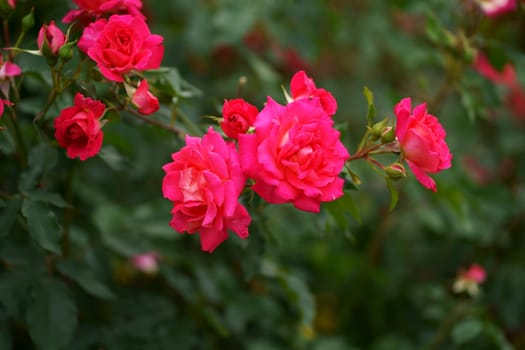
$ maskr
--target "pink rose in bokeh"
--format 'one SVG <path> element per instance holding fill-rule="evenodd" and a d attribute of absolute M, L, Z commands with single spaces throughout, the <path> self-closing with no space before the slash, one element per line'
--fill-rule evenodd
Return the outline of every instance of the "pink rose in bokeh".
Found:
<path fill-rule="evenodd" d="M 336 113 L 337 107 L 337 103 L 335 99 L 331 93 L 321 88 L 317 88 L 313 80 L 303 71 L 299 71 L 292 77 L 290 85 L 291 93 L 293 99 L 296 100 L 307 98 L 311 98 L 315 97 L 319 98 L 322 106 L 328 115 L 332 116 Z"/>
<path fill-rule="evenodd" d="M 137 269 L 145 273 L 150 274 L 154 274 L 159 270 L 158 262 L 161 256 L 156 252 L 147 252 L 149 253 L 138 254 L 133 256 L 130 260 L 133 266 Z"/>
<path fill-rule="evenodd" d="M 20 67 L 14 63 L 7 61 L 3 63 L 2 58 L 0 55 L 0 90 L 4 97 L 9 98 L 9 93 L 10 79 L 21 74 L 22 72 Z"/>
<path fill-rule="evenodd" d="M 141 18 L 128 15 L 112 15 L 109 20 L 100 19 L 86 27 L 78 43 L 79 48 L 95 61 L 101 72 L 107 79 L 118 82 L 123 82 L 123 75 L 132 71 L 141 71 L 159 68 L 164 54 L 163 38 L 159 35 L 152 34 L 145 21 Z"/>
<path fill-rule="evenodd" d="M 159 102 L 156 96 L 153 95 L 149 90 L 149 86 L 147 80 L 143 79 L 139 84 L 136 90 L 133 94 L 131 98 L 132 103 L 137 107 L 139 113 L 146 115 L 151 114 L 155 112 L 159 109 Z"/>
<path fill-rule="evenodd" d="M 16 5 L 15 0 L 7 0 L 8 5 L 13 9 L 17 6 Z"/>
<path fill-rule="evenodd" d="M 340 134 L 333 126 L 333 121 L 323 108 L 319 99 L 300 99 L 282 107 L 269 96 L 267 103 L 255 120 L 255 134 L 239 134 L 239 150 L 242 167 L 247 176 L 256 180 L 253 190 L 269 203 L 282 203 L 291 202 L 297 209 L 313 212 L 320 212 L 320 202 L 333 201 L 343 195 L 343 179 L 338 176 L 350 154 L 339 140 Z"/>
<path fill-rule="evenodd" d="M 63 32 L 56 26 L 54 21 L 51 21 L 49 25 L 44 24 L 39 31 L 37 39 L 37 43 L 39 50 L 43 52 L 44 45 L 47 44 L 47 46 L 50 50 L 53 55 L 57 55 L 60 48 L 64 45 L 65 41 L 65 36 Z"/>
<path fill-rule="evenodd" d="M 66 148 L 67 155 L 71 158 L 79 157 L 82 160 L 92 157 L 98 153 L 102 145 L 103 137 L 100 120 L 105 110 L 105 105 L 101 102 L 84 96 L 80 93 L 76 93 L 74 100 L 74 106 L 68 107 L 62 110 L 60 114 L 54 121 L 55 132 L 55 136 L 60 146 Z"/>
<path fill-rule="evenodd" d="M 245 207 L 239 203 L 238 199 L 244 187 L 246 179 L 241 169 L 235 143 L 226 141 L 210 127 L 207 133 L 202 138 L 186 136 L 186 146 L 172 155 L 172 162 L 162 166 L 166 174 L 163 180 L 162 188 L 164 197 L 172 201 L 174 205 L 172 211 L 173 217 L 170 223 L 171 227 L 181 234 L 186 230 L 189 234 L 199 232 L 202 250 L 211 252 L 228 237 L 229 228 L 244 240 L 248 235 L 248 228 L 251 218 Z"/>
<path fill-rule="evenodd" d="M 123 14 L 129 14 L 143 18 L 145 17 L 141 14 L 142 0 L 73 0 L 79 8 L 69 11 L 62 20 L 65 23 L 70 23 L 74 21 L 83 19 L 87 21 L 91 19 L 107 14 L 114 14 L 118 13 Z"/>
<path fill-rule="evenodd" d="M 8 100 L 0 99 L 0 118 L 2 117 L 5 107 L 5 105 L 11 106 L 14 104 Z"/>
<path fill-rule="evenodd" d="M 517 8 L 517 4 L 516 0 L 476 0 L 481 9 L 486 15 L 490 17 L 494 17 L 503 14 L 507 12 L 513 11 Z"/>
<path fill-rule="evenodd" d="M 426 103 L 416 106 L 412 113 L 411 98 L 403 98 L 395 107 L 394 111 L 397 118 L 396 135 L 400 145 L 403 156 L 419 182 L 425 187 L 435 192 L 437 190 L 435 182 L 427 173 L 437 173 L 451 166 L 452 155 L 445 141 L 446 133 L 436 117 L 427 113 Z"/>
<path fill-rule="evenodd" d="M 521 120 L 525 120 L 525 90 L 521 85 L 518 78 L 515 67 L 510 63 L 505 64 L 501 72 L 497 70 L 493 67 L 484 53 L 478 52 L 473 64 L 473 67 L 483 76 L 494 83 L 503 86 L 507 88 L 506 103 L 516 118 Z"/>
<path fill-rule="evenodd" d="M 485 269 L 481 266 L 477 264 L 473 264 L 466 270 L 460 270 L 453 285 L 453 292 L 459 293 L 466 292 L 472 296 L 476 296 L 479 292 L 479 285 L 485 281 L 486 277 L 486 273 Z"/>
<path fill-rule="evenodd" d="M 258 113 L 258 109 L 254 106 L 248 103 L 244 99 L 238 98 L 237 99 L 225 100 L 222 111 L 223 119 L 220 124 L 221 128 L 228 137 L 233 139 L 237 139 L 238 134 L 245 134 L 253 124 Z"/>

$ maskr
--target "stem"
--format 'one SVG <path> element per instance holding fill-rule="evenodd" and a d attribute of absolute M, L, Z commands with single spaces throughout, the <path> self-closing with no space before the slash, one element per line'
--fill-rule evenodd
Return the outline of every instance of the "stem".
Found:
<path fill-rule="evenodd" d="M 427 345 L 422 350 L 437 350 L 440 346 L 447 338 L 454 325 L 466 315 L 469 309 L 468 304 L 464 303 L 458 303 L 449 314 L 449 316 L 442 321 L 439 328 L 437 332 Z"/>
<path fill-rule="evenodd" d="M 199 128 L 180 108 L 175 108 L 172 113 L 173 113 L 179 116 L 190 132 L 194 135 L 198 135 L 202 134 L 201 130 Z"/>
<path fill-rule="evenodd" d="M 9 27 L 9 23 L 7 19 L 4 19 L 3 22 L 4 39 L 5 43 L 4 47 L 10 47 L 10 42 Z M 8 50 L 8 56 L 10 61 L 14 60 L 13 59 L 13 55 L 12 50 Z"/>
<path fill-rule="evenodd" d="M 68 206 L 64 208 L 63 228 L 62 247 L 62 253 L 64 257 L 68 257 L 70 249 L 70 230 L 69 230 L 72 219 L 73 212 L 73 208 Z M 74 174 L 75 170 L 75 166 L 76 162 L 75 161 L 69 169 L 67 178 L 66 182 L 66 186 L 65 199 L 67 203 L 71 203 L 72 199 L 73 191 L 72 192 Z"/>
<path fill-rule="evenodd" d="M 129 108 L 124 109 L 131 114 L 131 115 L 144 121 L 148 123 L 169 131 L 174 133 L 181 138 L 183 138 L 186 133 L 181 129 L 177 128 L 177 127 L 165 124 L 157 120 L 153 119 L 147 117 L 142 115 L 134 110 Z"/>

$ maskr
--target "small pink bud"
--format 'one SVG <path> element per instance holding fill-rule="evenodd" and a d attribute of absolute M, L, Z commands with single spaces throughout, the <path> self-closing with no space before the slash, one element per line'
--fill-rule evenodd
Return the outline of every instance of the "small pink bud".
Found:
<path fill-rule="evenodd" d="M 155 112 L 159 109 L 159 101 L 149 90 L 148 82 L 144 78 L 139 84 L 137 88 L 131 95 L 131 101 L 141 114 L 147 115 L 151 114 Z"/>
<path fill-rule="evenodd" d="M 43 25 L 40 30 L 37 39 L 37 44 L 40 51 L 45 55 L 48 49 L 52 55 L 56 56 L 61 48 L 64 44 L 66 39 L 62 31 L 56 26 L 54 21 L 51 21 L 49 25 Z"/>
<path fill-rule="evenodd" d="M 389 178 L 393 180 L 398 180 L 403 178 L 407 176 L 407 174 L 406 170 L 402 164 L 396 162 L 387 167 L 385 167 L 385 171 Z"/>
<path fill-rule="evenodd" d="M 476 296 L 479 292 L 479 285 L 485 281 L 486 277 L 486 273 L 485 269 L 481 266 L 476 264 L 472 264 L 467 270 L 461 270 L 458 275 L 454 283 L 453 287 L 453 291 L 457 293 L 465 292 L 472 296 Z"/>

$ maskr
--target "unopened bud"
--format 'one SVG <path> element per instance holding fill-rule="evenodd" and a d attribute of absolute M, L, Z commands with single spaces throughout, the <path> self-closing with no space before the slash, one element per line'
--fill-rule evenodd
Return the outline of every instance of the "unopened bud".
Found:
<path fill-rule="evenodd" d="M 388 177 L 393 180 L 398 180 L 403 178 L 407 176 L 406 170 L 403 165 L 397 162 L 392 164 L 384 169 Z"/>
<path fill-rule="evenodd" d="M 73 46 L 76 44 L 72 42 L 73 43 L 68 43 L 64 45 L 59 49 L 58 54 L 58 55 L 63 62 L 67 62 L 68 61 L 72 58 L 74 53 L 73 48 Z"/>
<path fill-rule="evenodd" d="M 388 121 L 389 120 L 385 119 L 372 125 L 371 130 L 373 139 L 376 140 L 380 138 L 386 127 L 388 127 Z"/>
<path fill-rule="evenodd" d="M 26 15 L 22 18 L 22 30 L 23 32 L 27 32 L 33 28 L 35 24 L 34 15 L 33 16 L 34 9 L 32 8 L 30 13 Z"/>
<path fill-rule="evenodd" d="M 382 132 L 380 137 L 383 144 L 389 143 L 395 140 L 395 130 L 393 127 L 389 126 L 388 127 L 384 128 L 383 132 Z"/>

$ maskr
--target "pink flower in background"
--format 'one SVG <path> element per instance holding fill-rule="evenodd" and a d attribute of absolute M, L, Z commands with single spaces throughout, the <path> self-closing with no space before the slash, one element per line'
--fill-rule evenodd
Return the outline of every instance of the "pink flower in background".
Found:
<path fill-rule="evenodd" d="M 159 102 L 156 96 L 153 95 L 149 90 L 149 86 L 147 80 L 143 79 L 145 80 L 140 81 L 139 85 L 134 93 L 131 98 L 132 103 L 138 108 L 138 112 L 142 114 L 147 115 L 151 114 L 155 112 L 159 109 Z"/>
<path fill-rule="evenodd" d="M 238 98 L 237 99 L 225 100 L 222 111 L 223 119 L 220 124 L 221 128 L 228 137 L 233 139 L 237 139 L 238 134 L 245 134 L 253 124 L 258 113 L 258 109 L 254 106 L 248 103 L 244 99 Z"/>
<path fill-rule="evenodd" d="M 43 25 L 40 30 L 38 34 L 37 40 L 37 44 L 40 51 L 42 51 L 46 42 L 48 47 L 53 54 L 53 55 L 57 55 L 59 50 L 64 44 L 66 39 L 64 33 L 56 26 L 54 21 L 51 21 L 49 25 Z"/>
<path fill-rule="evenodd" d="M 335 99 L 331 93 L 321 88 L 317 88 L 313 80 L 309 77 L 308 77 L 304 71 L 299 71 L 292 77 L 290 85 L 292 98 L 295 100 L 298 100 L 306 98 L 311 98 L 315 97 L 319 98 L 322 106 L 326 112 L 330 116 L 335 114 L 337 109 L 337 103 Z"/>
<path fill-rule="evenodd" d="M 299 99 L 282 107 L 269 96 L 266 105 L 255 119 L 255 134 L 241 134 L 238 138 L 241 163 L 246 175 L 256 180 L 253 190 L 269 203 L 292 203 L 297 209 L 313 212 L 320 212 L 320 202 L 333 201 L 343 195 L 343 179 L 338 176 L 350 154 L 339 140 L 340 134 L 333 126 L 333 121 L 323 108 L 319 99 Z"/>
<path fill-rule="evenodd" d="M 124 74 L 134 71 L 141 71 L 159 68 L 164 54 L 163 36 L 152 34 L 145 21 L 139 17 L 127 15 L 112 15 L 109 20 L 100 19 L 85 28 L 78 44 L 79 48 L 95 61 L 102 74 L 108 79 L 113 81 L 122 82 Z"/>
<path fill-rule="evenodd" d="M 73 158 L 78 157 L 82 160 L 92 157 L 98 153 L 102 145 L 103 137 L 100 120 L 105 110 L 105 106 L 102 102 L 86 97 L 77 92 L 74 99 L 74 106 L 68 107 L 62 110 L 60 114 L 54 121 L 55 132 L 55 136 L 60 146 L 66 148 L 68 157 Z"/>
<path fill-rule="evenodd" d="M 89 19 L 98 17 L 106 14 L 125 13 L 144 18 L 141 12 L 142 4 L 142 0 L 73 0 L 79 8 L 68 12 L 62 20 L 65 23 L 69 23 L 81 19 Z"/>
<path fill-rule="evenodd" d="M 505 64 L 501 72 L 497 70 L 493 67 L 484 53 L 479 52 L 476 57 L 473 66 L 481 75 L 496 84 L 506 87 L 508 91 L 506 98 L 506 103 L 516 118 L 521 120 L 525 120 L 525 90 L 520 83 L 514 66 L 510 63 Z"/>
<path fill-rule="evenodd" d="M 481 266 L 477 264 L 473 264 L 466 270 L 461 270 L 458 275 L 453 285 L 453 292 L 459 293 L 466 292 L 472 296 L 476 296 L 479 292 L 479 285 L 485 281 L 486 277 L 486 273 L 485 269 Z"/>
<path fill-rule="evenodd" d="M 8 5 L 12 8 L 14 9 L 16 6 L 15 0 L 7 0 Z"/>
<path fill-rule="evenodd" d="M 436 117 L 427 113 L 426 103 L 416 106 L 412 113 L 411 98 L 403 98 L 395 107 L 394 111 L 397 118 L 396 135 L 399 142 L 403 156 L 418 181 L 425 187 L 435 192 L 437 190 L 435 182 L 427 173 L 437 173 L 451 166 L 452 155 L 445 141 L 446 133 Z"/>
<path fill-rule="evenodd" d="M 476 0 L 481 9 L 486 15 L 490 17 L 494 17 L 503 14 L 507 12 L 514 11 L 517 7 L 517 0 Z"/>
<path fill-rule="evenodd" d="M 5 107 L 5 105 L 11 106 L 14 104 L 8 100 L 0 99 L 0 118 L 2 117 Z"/>
<path fill-rule="evenodd" d="M 158 270 L 158 262 L 161 256 L 156 252 L 149 252 L 147 253 L 134 255 L 131 259 L 132 265 L 139 270 L 145 273 L 152 274 L 156 273 Z"/>
<path fill-rule="evenodd" d="M 244 239 L 248 236 L 248 228 L 251 218 L 245 207 L 239 203 L 238 199 L 244 187 L 246 179 L 241 170 L 235 144 L 231 142 L 226 143 L 221 136 L 210 127 L 207 133 L 202 138 L 186 136 L 186 145 L 177 152 L 172 154 L 172 162 L 162 166 L 165 172 L 162 187 L 164 197 L 172 201 L 174 205 L 172 211 L 173 217 L 169 225 L 181 234 L 186 230 L 189 234 L 199 232 L 202 250 L 211 252 L 228 237 L 228 229 L 232 230 L 240 237 Z"/>
<path fill-rule="evenodd" d="M 8 61 L 4 62 L 3 63 L 2 58 L 0 55 L 0 91 L 4 97 L 9 98 L 9 89 L 10 79 L 21 74 L 22 72 L 21 68 L 17 65 L 13 63 Z"/>

